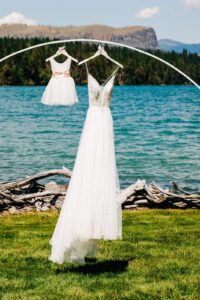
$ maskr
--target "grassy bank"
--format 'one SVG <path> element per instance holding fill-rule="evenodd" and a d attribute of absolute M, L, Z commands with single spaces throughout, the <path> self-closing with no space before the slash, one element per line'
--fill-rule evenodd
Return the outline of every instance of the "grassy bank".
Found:
<path fill-rule="evenodd" d="M 58 213 L 31 213 L 25 215 L 5 216 L 0 218 L 0 299 L 6 300 L 23 299 L 33 300 L 44 299 L 93 299 L 157 299 L 199 299 L 200 291 L 200 238 L 200 228 L 199 221 L 200 211 L 196 210 L 179 211 L 169 210 L 164 211 L 158 210 L 151 210 L 147 211 L 123 211 L 123 241 L 101 241 L 99 251 L 96 259 L 90 259 L 84 264 L 67 264 L 60 265 L 54 264 L 48 260 L 50 249 L 49 241 L 58 217 Z"/>

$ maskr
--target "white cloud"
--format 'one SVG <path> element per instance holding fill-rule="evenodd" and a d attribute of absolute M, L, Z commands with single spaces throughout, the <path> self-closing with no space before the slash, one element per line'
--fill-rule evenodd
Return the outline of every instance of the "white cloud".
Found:
<path fill-rule="evenodd" d="M 13 12 L 1 18 L 0 19 L 0 25 L 5 24 L 22 24 L 31 25 L 35 25 L 38 23 L 35 20 L 26 18 L 23 14 L 15 12 Z"/>
<path fill-rule="evenodd" d="M 200 0 L 184 0 L 185 2 L 186 7 L 190 9 L 199 9 L 200 7 Z"/>
<path fill-rule="evenodd" d="M 158 14 L 160 11 L 159 7 L 155 7 L 157 6 L 150 8 L 146 8 L 140 11 L 136 14 L 136 17 L 142 19 L 147 19 L 152 17 Z"/>

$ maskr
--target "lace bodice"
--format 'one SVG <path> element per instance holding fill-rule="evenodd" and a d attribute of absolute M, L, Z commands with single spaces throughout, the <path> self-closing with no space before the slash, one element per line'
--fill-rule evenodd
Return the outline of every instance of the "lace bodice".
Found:
<path fill-rule="evenodd" d="M 88 72 L 88 87 L 89 101 L 89 105 L 94 106 L 96 106 L 109 107 L 114 83 L 115 76 L 118 69 L 118 67 L 112 74 L 109 80 L 107 80 L 105 84 L 101 85 L 100 85 L 94 77 Z"/>
<path fill-rule="evenodd" d="M 71 59 L 70 56 L 69 58 L 64 61 L 65 62 L 60 63 L 58 62 L 53 58 L 50 59 L 51 68 L 52 72 L 52 77 L 63 77 L 70 76 Z"/>

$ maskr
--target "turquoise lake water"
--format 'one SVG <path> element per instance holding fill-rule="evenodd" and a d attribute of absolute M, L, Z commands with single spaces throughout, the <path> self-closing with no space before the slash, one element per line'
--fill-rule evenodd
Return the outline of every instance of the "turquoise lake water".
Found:
<path fill-rule="evenodd" d="M 138 179 L 145 179 L 148 183 L 155 181 L 165 187 L 170 186 L 171 181 L 175 181 L 185 188 L 200 190 L 200 92 L 196 87 L 182 86 L 115 86 L 113 91 L 111 107 L 114 123 L 116 157 L 121 187 L 125 187 Z M 77 90 L 80 103 L 70 107 L 60 106 L 56 107 L 46 106 L 39 102 L 45 87 L 38 87 L 0 87 L 0 181 L 15 179 L 50 169 L 62 168 L 63 165 L 72 169 L 88 105 L 88 95 L 86 86 L 78 86 Z M 66 178 L 54 178 L 62 183 L 66 181 Z"/>

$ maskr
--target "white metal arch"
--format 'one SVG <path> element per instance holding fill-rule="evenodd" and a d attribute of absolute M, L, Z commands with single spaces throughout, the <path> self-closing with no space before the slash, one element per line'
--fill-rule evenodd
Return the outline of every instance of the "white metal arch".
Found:
<path fill-rule="evenodd" d="M 7 59 L 20 53 L 28 51 L 32 49 L 51 44 L 67 43 L 74 42 L 88 42 L 97 43 L 108 44 L 121 47 L 130 49 L 136 51 L 153 58 L 165 64 L 173 69 L 179 73 L 183 76 L 200 90 L 200 85 L 198 84 L 191 78 L 186 74 L 179 69 L 168 62 L 152 54 L 140 49 L 130 46 L 119 43 L 104 40 L 92 39 L 85 39 L 81 38 L 79 39 L 75 39 L 59 40 L 43 43 L 38 44 L 33 46 L 28 47 L 18 51 L 12 53 L 0 59 L 0 62 L 2 62 Z"/>

